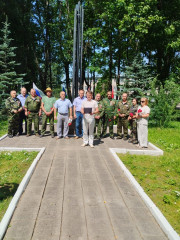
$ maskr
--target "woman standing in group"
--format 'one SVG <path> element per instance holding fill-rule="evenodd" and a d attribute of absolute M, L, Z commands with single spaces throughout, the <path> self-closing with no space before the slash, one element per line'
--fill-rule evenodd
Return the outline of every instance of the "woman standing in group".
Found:
<path fill-rule="evenodd" d="M 148 102 L 147 98 L 141 98 L 141 106 L 138 107 L 138 110 L 136 114 L 137 122 L 137 129 L 138 137 L 139 147 L 143 148 L 147 148 L 148 140 L 148 123 L 150 112 L 150 108 L 148 106 Z"/>
<path fill-rule="evenodd" d="M 95 119 L 94 114 L 98 113 L 98 106 L 96 101 L 94 100 L 92 100 L 92 93 L 93 92 L 89 91 L 87 93 L 87 99 L 82 102 L 81 111 L 81 112 L 83 115 L 83 144 L 80 146 L 84 147 L 89 144 L 92 148 L 94 147 L 93 143 L 94 137 L 94 133 Z M 89 134 L 88 136 L 88 132 L 89 130 Z"/>
<path fill-rule="evenodd" d="M 131 133 L 130 138 L 128 142 L 135 144 L 139 143 L 138 142 L 137 135 L 137 125 L 136 114 L 138 109 L 137 100 L 135 97 L 132 101 L 132 105 L 130 109 L 130 113 L 128 118 L 130 126 Z"/>

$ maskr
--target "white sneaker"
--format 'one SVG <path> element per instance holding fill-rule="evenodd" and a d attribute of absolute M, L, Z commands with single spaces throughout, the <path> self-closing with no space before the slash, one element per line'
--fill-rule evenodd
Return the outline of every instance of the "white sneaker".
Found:
<path fill-rule="evenodd" d="M 94 148 L 94 145 L 90 144 L 90 147 L 93 148 Z"/>
<path fill-rule="evenodd" d="M 80 146 L 84 147 L 88 145 L 87 144 L 84 143 Z"/>

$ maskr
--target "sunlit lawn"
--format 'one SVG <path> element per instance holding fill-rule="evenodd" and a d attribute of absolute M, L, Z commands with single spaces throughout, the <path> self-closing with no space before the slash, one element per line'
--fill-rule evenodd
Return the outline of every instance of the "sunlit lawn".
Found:
<path fill-rule="evenodd" d="M 119 154 L 120 159 L 122 160 L 143 188 L 148 195 L 152 200 L 159 208 L 170 223 L 176 231 L 180 234 L 180 122 L 173 122 L 170 128 L 163 129 L 157 128 L 149 128 L 149 141 L 153 143 L 157 146 L 164 150 L 164 156 L 155 157 L 151 156 L 127 155 Z"/>
<path fill-rule="evenodd" d="M 8 122 L 6 121 L 0 121 L 0 137 L 6 134 L 7 134 L 8 126 Z"/>
<path fill-rule="evenodd" d="M 24 151 L 18 152 L 6 152 L 2 151 L 4 152 L 0 152 L 0 222 L 4 214 L 7 209 L 9 204 L 19 185 L 21 181 L 26 173 L 32 162 L 35 158 L 37 154 L 37 152 L 28 152 Z"/>

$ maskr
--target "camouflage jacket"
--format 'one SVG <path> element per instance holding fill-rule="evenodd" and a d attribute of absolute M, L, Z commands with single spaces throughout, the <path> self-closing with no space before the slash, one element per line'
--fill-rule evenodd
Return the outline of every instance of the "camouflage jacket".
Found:
<path fill-rule="evenodd" d="M 17 97 L 15 98 L 9 97 L 8 100 L 7 98 L 5 103 L 6 109 L 7 109 L 9 114 L 13 114 L 14 112 L 14 110 L 21 110 L 22 108 L 21 102 L 20 101 Z"/>
<path fill-rule="evenodd" d="M 119 115 L 118 114 L 125 114 L 125 117 L 129 116 L 131 106 L 130 103 L 126 102 L 125 104 L 121 101 L 120 100 L 117 104 L 117 112 L 116 112 L 118 117 Z"/>
<path fill-rule="evenodd" d="M 110 100 L 107 98 L 103 99 L 102 101 L 104 112 L 104 114 L 110 116 L 108 117 L 113 117 L 115 115 L 116 107 L 116 100 L 112 99 Z"/>
<path fill-rule="evenodd" d="M 97 116 L 103 117 L 104 113 L 104 109 L 102 101 L 98 101 L 100 102 L 96 101 L 98 105 L 98 108 L 99 112 L 94 115 Z"/>
<path fill-rule="evenodd" d="M 131 105 L 130 109 L 130 113 L 134 113 L 132 114 L 135 115 L 138 109 L 138 105 L 137 104 L 135 105 Z"/>
<path fill-rule="evenodd" d="M 37 95 L 34 99 L 30 96 L 29 95 L 26 99 L 25 103 L 24 108 L 27 108 L 27 111 L 33 112 L 37 112 L 35 113 L 39 112 L 39 111 L 41 107 L 41 98 L 38 96 Z"/>

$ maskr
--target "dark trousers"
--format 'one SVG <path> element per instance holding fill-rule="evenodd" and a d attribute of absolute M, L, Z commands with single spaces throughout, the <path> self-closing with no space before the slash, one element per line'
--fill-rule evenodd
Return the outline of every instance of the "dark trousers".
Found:
<path fill-rule="evenodd" d="M 122 137 L 122 128 L 123 126 L 124 137 L 127 137 L 128 135 L 128 117 L 122 117 L 124 118 L 118 117 L 117 122 L 117 135 L 121 137 Z"/>
<path fill-rule="evenodd" d="M 34 130 L 35 134 L 39 134 L 39 113 L 37 112 L 38 113 L 34 112 L 30 112 L 29 114 L 28 112 L 27 123 L 27 134 L 31 134 L 32 124 L 33 119 L 34 121 Z"/>
<path fill-rule="evenodd" d="M 18 133 L 19 123 L 19 113 L 16 114 L 12 113 L 10 115 L 9 113 L 8 120 L 8 135 L 16 135 Z"/>
<path fill-rule="evenodd" d="M 109 133 L 112 138 L 114 136 L 113 129 L 114 120 L 114 116 L 110 115 L 110 116 L 106 114 L 105 113 L 103 124 L 103 130 L 102 135 L 105 136 L 107 131 L 107 127 L 109 124 Z"/>
<path fill-rule="evenodd" d="M 25 115 L 25 111 L 24 110 L 20 112 L 19 117 L 19 134 L 22 134 L 23 132 L 23 120 L 25 120 L 25 133 L 27 133 L 27 120 Z"/>
<path fill-rule="evenodd" d="M 54 113 L 52 113 L 52 114 L 48 116 L 44 113 L 43 112 L 42 119 L 42 124 L 41 131 L 41 135 L 44 135 L 46 130 L 47 122 L 48 118 L 49 119 L 50 127 L 50 131 L 51 135 L 54 135 Z"/>
<path fill-rule="evenodd" d="M 76 112 L 76 136 L 81 137 L 82 137 L 83 133 L 83 129 L 82 125 L 83 115 L 81 112 Z"/>

